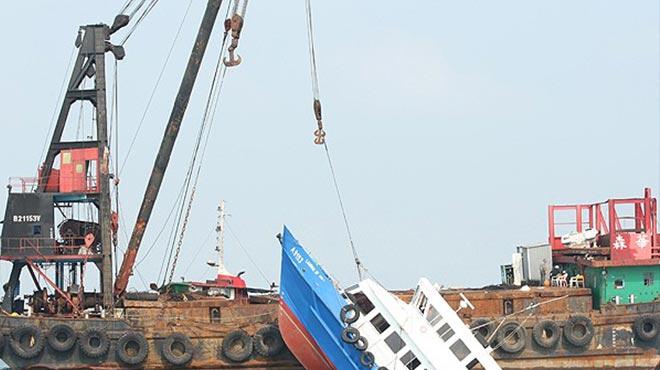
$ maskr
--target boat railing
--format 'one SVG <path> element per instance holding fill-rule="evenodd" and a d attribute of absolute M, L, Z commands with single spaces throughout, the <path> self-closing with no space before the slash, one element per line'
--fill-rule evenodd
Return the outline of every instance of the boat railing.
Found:
<path fill-rule="evenodd" d="M 58 181 L 48 181 L 46 187 L 46 192 L 57 193 L 96 193 L 100 190 L 97 176 L 64 176 L 60 175 L 57 177 Z M 7 186 L 11 193 L 33 193 L 37 191 L 40 184 L 46 182 L 44 177 L 10 177 Z"/>
<path fill-rule="evenodd" d="M 35 237 L 31 238 L 2 238 L 2 255 L 14 257 L 23 256 L 45 257 L 46 256 L 85 256 L 98 254 L 94 247 L 90 248 L 75 242 L 76 239 L 61 240 L 52 238 L 44 238 Z"/>

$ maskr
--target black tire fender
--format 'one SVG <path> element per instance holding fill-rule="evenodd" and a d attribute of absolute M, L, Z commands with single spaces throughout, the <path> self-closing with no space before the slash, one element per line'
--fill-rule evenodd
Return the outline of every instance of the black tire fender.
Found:
<path fill-rule="evenodd" d="M 483 341 L 480 340 L 485 347 L 489 339 L 492 335 L 494 329 L 492 321 L 487 319 L 481 318 L 483 319 L 477 319 L 471 323 L 470 327 L 475 334 L 479 334 L 482 337 Z"/>
<path fill-rule="evenodd" d="M 137 365 L 143 362 L 148 355 L 149 349 L 148 343 L 145 337 L 141 333 L 135 332 L 127 332 L 121 336 L 117 342 L 116 354 L 120 361 L 128 365 Z"/>
<path fill-rule="evenodd" d="M 57 324 L 52 327 L 49 332 L 47 336 L 47 340 L 48 344 L 51 348 L 57 352 L 67 352 L 73 348 L 77 340 L 77 336 L 75 332 L 69 325 L 65 324 Z"/>
<path fill-rule="evenodd" d="M 357 342 L 360 338 L 360 334 L 359 330 L 353 327 L 347 327 L 342 330 L 341 337 L 343 341 L 349 344 L 353 344 Z"/>
<path fill-rule="evenodd" d="M 94 359 L 99 358 L 107 354 L 110 347 L 110 339 L 104 331 L 96 328 L 88 328 L 79 335 L 79 347 L 83 354 L 88 357 Z"/>
<path fill-rule="evenodd" d="M 497 341 L 500 348 L 505 352 L 513 354 L 521 351 L 525 348 L 526 342 L 526 330 L 517 321 L 509 321 L 501 326 L 497 333 Z"/>
<path fill-rule="evenodd" d="M 261 328 L 256 332 L 253 338 L 254 340 L 254 350 L 260 355 L 266 357 L 273 357 L 278 355 L 285 349 L 285 345 L 278 328 L 272 325 L 268 325 Z"/>
<path fill-rule="evenodd" d="M 651 342 L 657 337 L 660 330 L 660 320 L 658 317 L 648 314 L 640 316 L 636 319 L 633 325 L 634 331 L 638 338 L 646 342 Z"/>
<path fill-rule="evenodd" d="M 572 316 L 566 321 L 563 332 L 566 341 L 576 347 L 583 347 L 588 345 L 591 341 L 594 335 L 594 328 L 590 319 L 585 316 L 577 315 L 579 316 Z M 582 328 L 584 333 L 578 332 L 578 328 Z"/>
<path fill-rule="evenodd" d="M 162 354 L 166 361 L 172 365 L 177 366 L 181 366 L 187 364 L 192 360 L 194 349 L 191 341 L 186 335 L 179 333 L 174 333 L 166 338 L 162 344 Z M 175 347 L 178 346 L 182 349 L 181 353 L 177 353 Z"/>
<path fill-rule="evenodd" d="M 375 363 L 375 359 L 374 355 L 370 352 L 368 351 L 364 351 L 360 356 L 360 363 L 364 366 L 369 368 L 373 367 Z"/>
<path fill-rule="evenodd" d="M 342 307 L 340 313 L 340 317 L 341 321 L 349 325 L 356 322 L 359 319 L 360 313 L 357 307 L 353 304 L 349 304 Z"/>
<path fill-rule="evenodd" d="M 556 322 L 549 320 L 544 320 L 534 325 L 532 335 L 534 340 L 540 347 L 544 348 L 549 349 L 555 346 L 558 342 L 560 338 L 560 330 L 559 326 Z"/>
<path fill-rule="evenodd" d="M 242 330 L 237 330 L 231 332 L 224 337 L 222 343 L 222 352 L 225 357 L 234 362 L 243 362 L 249 359 L 252 354 L 254 346 L 253 338 L 244 331 Z"/>
<path fill-rule="evenodd" d="M 365 337 L 361 336 L 360 335 L 358 339 L 354 344 L 355 348 L 359 351 L 364 351 L 368 348 L 369 344 L 367 339 Z"/>
<path fill-rule="evenodd" d="M 45 343 L 44 337 L 40 329 L 33 325 L 26 325 L 20 327 L 14 328 L 11 332 L 9 340 L 9 344 L 15 354 L 19 357 L 25 359 L 32 359 L 39 355 L 43 350 Z M 30 336 L 33 342 L 32 346 L 28 345 L 24 345 L 23 338 L 26 336 Z"/>

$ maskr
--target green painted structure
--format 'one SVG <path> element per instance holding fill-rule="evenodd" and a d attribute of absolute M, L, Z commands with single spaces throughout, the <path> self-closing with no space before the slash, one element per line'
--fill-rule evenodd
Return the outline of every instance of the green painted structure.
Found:
<path fill-rule="evenodd" d="M 611 302 L 620 304 L 643 303 L 652 302 L 656 300 L 660 300 L 660 264 L 651 264 L 653 265 L 630 266 L 585 267 L 584 272 L 586 286 L 592 289 L 594 309 L 599 309 L 601 306 Z"/>

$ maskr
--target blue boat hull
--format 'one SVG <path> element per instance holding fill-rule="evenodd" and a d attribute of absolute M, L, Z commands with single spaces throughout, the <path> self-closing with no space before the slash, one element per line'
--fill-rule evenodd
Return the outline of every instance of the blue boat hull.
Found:
<path fill-rule="evenodd" d="M 363 370 L 368 368 L 360 364 L 360 353 L 354 346 L 342 342 L 341 335 L 344 326 L 339 317 L 341 308 L 349 303 L 336 289 L 330 277 L 296 240 L 285 226 L 281 239 L 282 251 L 281 274 L 281 312 L 280 317 L 286 320 L 279 325 L 285 325 L 282 334 L 291 352 L 307 367 L 305 363 L 316 359 L 317 364 L 329 363 L 334 369 L 347 370 Z"/>

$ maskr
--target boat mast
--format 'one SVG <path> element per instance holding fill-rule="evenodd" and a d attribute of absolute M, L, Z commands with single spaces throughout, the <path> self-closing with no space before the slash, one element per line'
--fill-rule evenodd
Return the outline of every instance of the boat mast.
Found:
<path fill-rule="evenodd" d="M 218 253 L 218 261 L 217 263 L 218 275 L 230 275 L 225 266 L 224 259 L 224 234 L 226 213 L 225 212 L 225 202 L 226 201 L 222 200 L 218 208 L 219 213 L 218 218 L 216 230 L 217 232 L 217 243 L 216 250 Z"/>
<path fill-rule="evenodd" d="M 164 177 L 183 118 L 188 105 L 195 82 L 216 20 L 222 0 L 209 0 L 182 80 L 164 135 L 160 148 L 153 167 L 149 182 L 147 186 L 136 222 L 115 283 L 114 290 L 115 296 L 119 296 L 125 291 L 147 226 Z"/>

